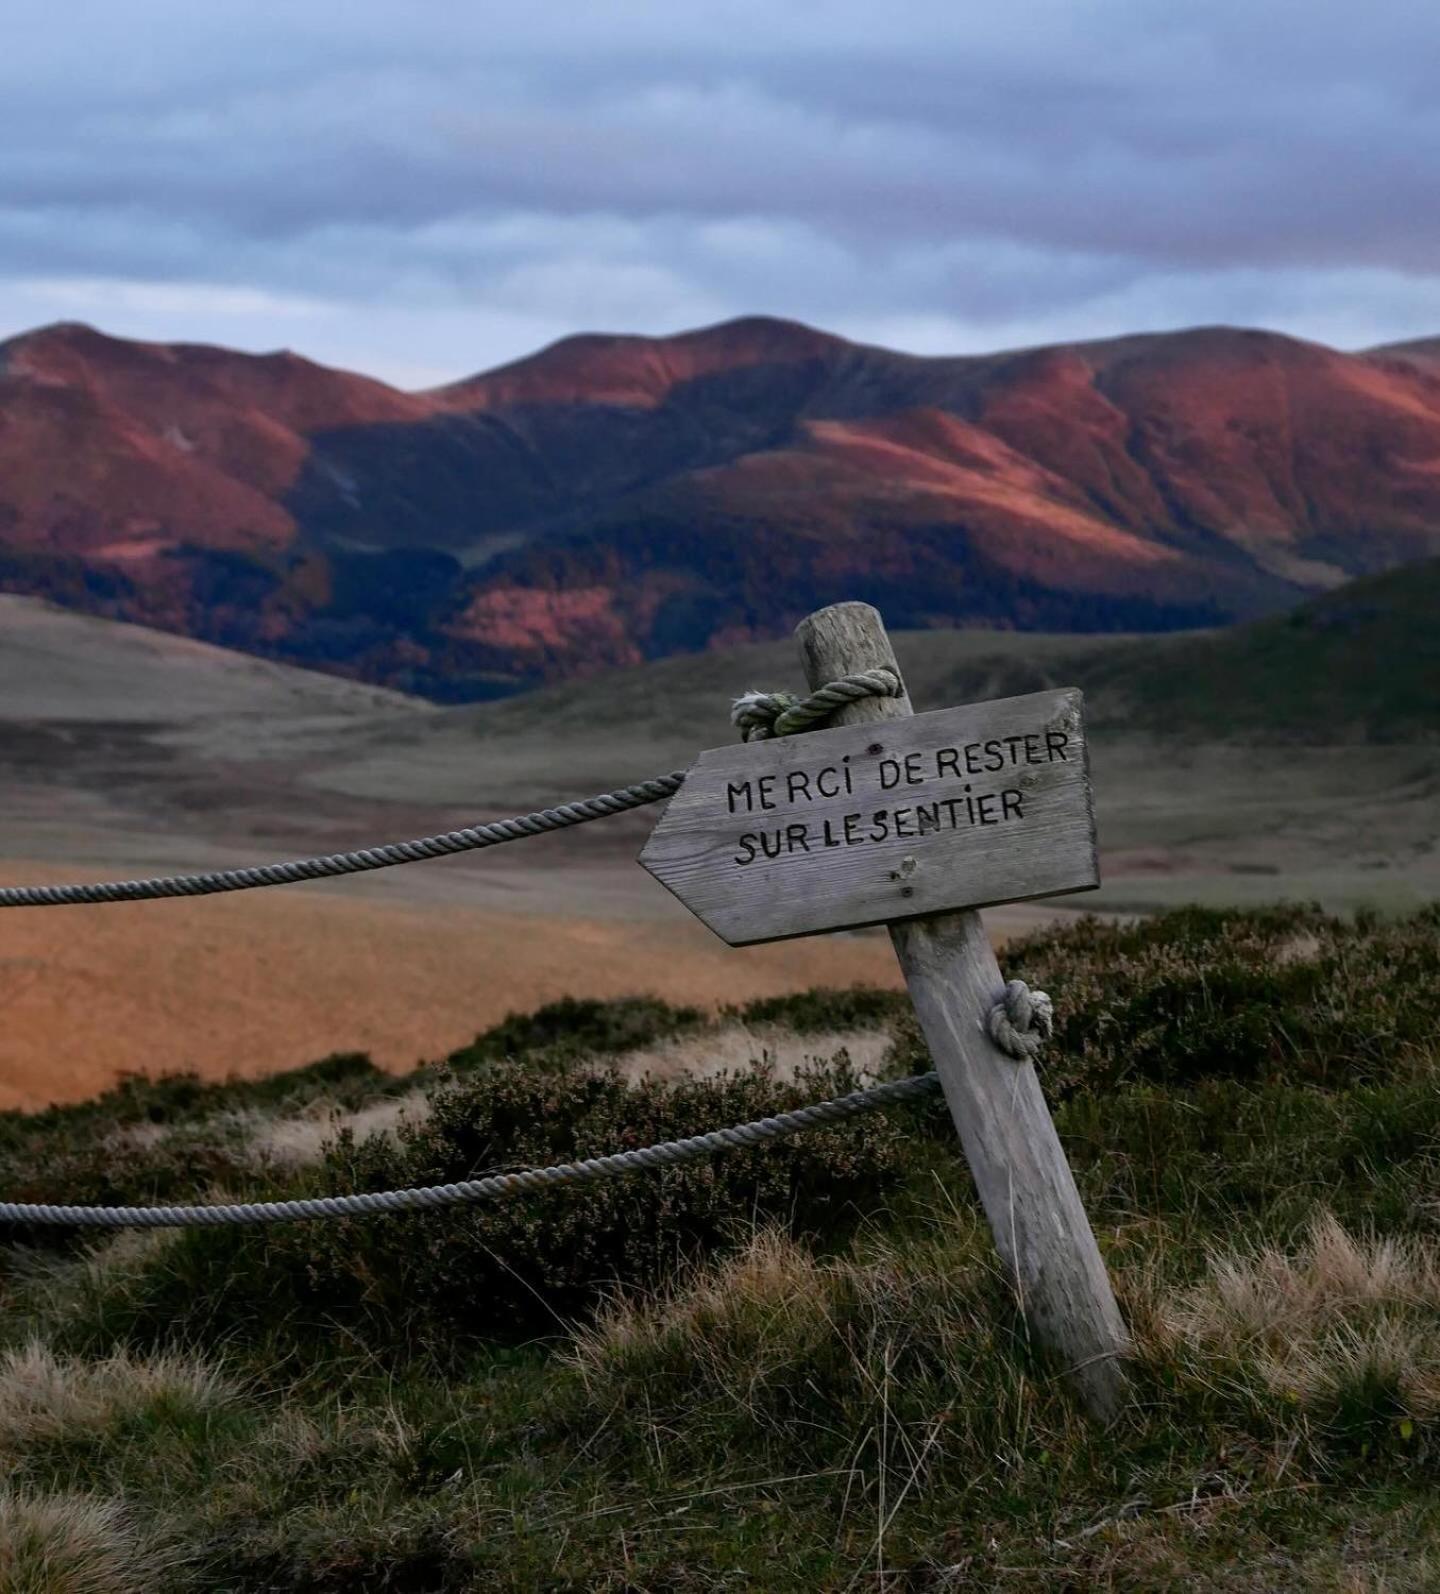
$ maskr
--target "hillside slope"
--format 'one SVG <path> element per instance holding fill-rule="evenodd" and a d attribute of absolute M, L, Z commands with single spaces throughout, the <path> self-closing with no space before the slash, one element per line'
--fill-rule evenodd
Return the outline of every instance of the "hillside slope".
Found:
<path fill-rule="evenodd" d="M 918 711 L 1075 684 L 1085 691 L 1089 726 L 1111 739 L 1318 747 L 1440 743 L 1440 559 L 1351 583 L 1275 617 L 1212 632 L 1102 637 L 985 631 L 891 632 Z M 546 688 L 500 703 L 453 708 L 414 724 L 404 752 L 413 769 L 425 746 L 502 745 L 512 767 L 558 743 L 574 763 L 594 749 L 597 774 L 625 757 L 662 762 L 732 738 L 727 705 L 738 692 L 752 687 L 799 689 L 794 644 L 789 639 L 680 658 Z M 357 722 L 351 741 L 382 741 L 389 733 Z"/>
<path fill-rule="evenodd" d="M 674 659 L 487 704 L 447 708 L 13 597 L 0 600 L 0 882 L 134 878 L 329 853 L 528 811 L 688 765 L 700 748 L 732 742 L 727 703 L 739 689 L 801 684 L 789 639 Z M 685 1003 L 898 976 L 885 937 L 846 934 L 731 952 L 634 863 L 657 811 L 647 810 L 516 846 L 331 882 L 196 901 L 5 914 L 0 959 L 0 1105 L 85 1096 L 123 1070 L 194 1067 L 207 1075 L 270 1072 L 336 1047 L 366 1049 L 390 1067 L 441 1054 L 518 1004 L 646 990 Z M 896 632 L 895 645 L 920 709 L 1074 682 L 1087 688 L 1104 889 L 1068 905 L 1128 910 L 1183 901 L 1258 902 L 1280 898 L 1405 909 L 1440 894 L 1440 750 L 1433 566 L 1357 583 L 1283 618 L 1213 635 L 1084 638 L 980 631 Z M 1010 936 L 1050 908 L 987 913 L 991 934 Z"/>
<path fill-rule="evenodd" d="M 1435 743 L 1440 740 L 1440 560 L 1361 580 L 1278 617 L 1199 637 L 1161 638 L 1089 657 L 1078 666 L 1096 698 L 1102 725 L 1202 741 L 1228 739 L 1258 743 L 1357 744 Z"/>
<path fill-rule="evenodd" d="M 126 342 L 67 324 L 0 344 L 0 587 L 453 701 L 498 695 L 530 683 L 781 634 L 806 610 L 841 597 L 868 597 L 898 626 L 985 625 L 1084 632 L 1171 629 L 1257 616 L 1355 577 L 1440 552 L 1440 375 L 1425 343 L 1353 356 L 1268 333 L 1216 328 L 982 357 L 924 359 L 854 344 L 796 324 L 754 318 L 669 338 L 579 337 L 446 389 L 411 395 L 294 357 Z"/>

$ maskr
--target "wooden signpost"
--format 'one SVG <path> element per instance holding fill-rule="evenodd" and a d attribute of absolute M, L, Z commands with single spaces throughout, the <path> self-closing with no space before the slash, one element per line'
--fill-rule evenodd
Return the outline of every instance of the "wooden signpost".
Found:
<path fill-rule="evenodd" d="M 915 716 L 907 696 L 861 699 L 836 713 L 829 729 L 702 753 L 641 854 L 642 864 L 721 936 L 733 945 L 886 922 L 997 1245 L 1037 1343 L 1054 1357 L 1091 1410 L 1108 1417 L 1124 1399 L 1128 1338 L 1102 1260 L 1030 1061 L 1016 1061 L 991 1042 L 984 1023 L 1005 985 L 976 906 L 1091 888 L 1099 882 L 1080 693 L 1057 690 Z M 852 602 L 822 610 L 803 621 L 796 634 L 811 689 L 851 673 L 897 666 L 877 611 Z"/>

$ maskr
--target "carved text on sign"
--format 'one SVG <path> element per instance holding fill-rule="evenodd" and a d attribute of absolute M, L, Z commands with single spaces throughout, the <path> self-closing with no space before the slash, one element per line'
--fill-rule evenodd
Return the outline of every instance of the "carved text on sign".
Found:
<path fill-rule="evenodd" d="M 641 856 L 645 866 L 726 940 L 736 944 L 1093 887 L 1098 881 L 1080 693 L 1064 689 L 877 723 L 702 753 Z"/>

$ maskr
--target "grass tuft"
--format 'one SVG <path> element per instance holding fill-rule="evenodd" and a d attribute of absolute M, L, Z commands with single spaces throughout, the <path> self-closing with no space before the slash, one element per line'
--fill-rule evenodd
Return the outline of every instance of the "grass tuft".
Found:
<path fill-rule="evenodd" d="M 1429 1446 L 1440 1424 L 1440 1242 L 1419 1238 L 1355 1236 L 1326 1213 L 1316 1218 L 1300 1247 L 1293 1252 L 1271 1245 L 1215 1253 L 1203 1283 L 1180 1296 L 1160 1318 L 1160 1333 L 1171 1342 L 1227 1364 L 1271 1394 L 1319 1418 L 1331 1434 L 1368 1448 L 1388 1440 Z"/>
<path fill-rule="evenodd" d="M 143 1358 L 121 1350 L 99 1360 L 58 1356 L 48 1347 L 34 1340 L 0 1355 L 0 1452 L 16 1453 L 34 1445 L 94 1436 L 128 1422 L 188 1420 L 214 1410 L 236 1399 L 236 1387 L 216 1366 L 197 1357 L 170 1350 Z"/>
<path fill-rule="evenodd" d="M 152 1587 L 156 1578 L 173 1569 L 173 1562 L 147 1551 L 119 1502 L 71 1492 L 47 1495 L 0 1487 L 0 1585 L 10 1594 L 138 1594 Z"/>

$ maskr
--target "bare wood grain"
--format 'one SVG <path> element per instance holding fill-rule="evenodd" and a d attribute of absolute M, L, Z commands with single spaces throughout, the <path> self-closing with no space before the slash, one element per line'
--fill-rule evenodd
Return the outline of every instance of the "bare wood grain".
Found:
<path fill-rule="evenodd" d="M 1105 1267 L 1031 1063 L 1014 1061 L 989 1041 L 983 1018 L 1003 991 L 1003 979 L 978 913 L 961 911 L 893 924 L 890 933 L 997 1246 L 1037 1344 L 1055 1359 L 1091 1412 L 1106 1418 L 1116 1412 L 1128 1393 L 1123 1361 L 1130 1343 Z M 852 603 L 829 607 L 803 621 L 796 634 L 810 687 L 852 671 L 896 665 L 880 615 L 868 605 Z M 843 723 L 872 725 L 914 712 L 907 698 L 862 700 L 837 716 Z"/>

